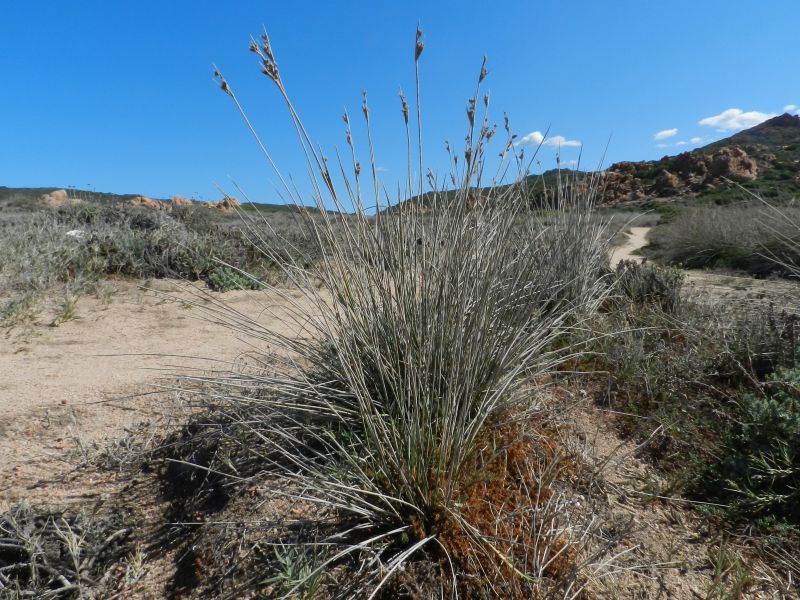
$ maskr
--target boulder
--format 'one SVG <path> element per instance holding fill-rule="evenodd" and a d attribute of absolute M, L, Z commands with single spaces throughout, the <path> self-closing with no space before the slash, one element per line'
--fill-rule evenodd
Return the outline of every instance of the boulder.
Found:
<path fill-rule="evenodd" d="M 65 189 L 60 189 L 40 196 L 39 201 L 46 206 L 52 207 L 56 207 L 72 203 L 74 202 L 69 197 Z"/>
<path fill-rule="evenodd" d="M 634 175 L 635 167 L 631 169 L 632 163 L 620 163 L 614 166 L 620 170 L 608 170 L 603 173 L 602 184 L 604 202 L 611 203 L 616 203 L 631 202 L 643 199 L 646 196 L 641 183 Z"/>
<path fill-rule="evenodd" d="M 733 146 L 722 148 L 713 154 L 709 167 L 709 174 L 716 178 L 737 178 L 751 180 L 756 178 L 758 174 L 758 167 L 756 162 L 748 156 L 746 152 L 740 148 Z"/>
<path fill-rule="evenodd" d="M 237 207 L 241 206 L 241 202 L 237 199 L 231 196 L 225 196 L 223 200 L 213 205 L 220 210 L 225 211 L 230 211 Z"/>
<path fill-rule="evenodd" d="M 708 169 L 706 161 L 702 155 L 691 152 L 685 152 L 678 155 L 672 159 L 672 164 L 671 168 L 683 178 L 688 179 L 693 176 L 704 177 L 707 173 Z"/>
<path fill-rule="evenodd" d="M 163 203 L 155 200 L 151 198 L 143 196 L 137 196 L 128 201 L 130 205 L 156 209 L 163 209 L 164 207 Z"/>
<path fill-rule="evenodd" d="M 174 195 L 171 200 L 171 206 L 190 206 L 194 203 L 189 199 L 179 195 Z"/>
<path fill-rule="evenodd" d="M 660 196 L 670 196 L 675 194 L 681 186 L 682 181 L 678 176 L 666 170 L 662 170 L 660 174 L 657 177 L 654 184 L 654 191 Z"/>

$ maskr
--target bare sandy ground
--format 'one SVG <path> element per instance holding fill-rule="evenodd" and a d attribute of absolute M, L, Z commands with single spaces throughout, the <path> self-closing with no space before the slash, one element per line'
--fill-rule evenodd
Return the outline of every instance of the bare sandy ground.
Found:
<path fill-rule="evenodd" d="M 252 339 L 242 339 L 224 325 L 208 320 L 206 312 L 219 301 L 270 328 L 289 332 L 287 313 L 291 301 L 301 301 L 296 292 L 287 299 L 272 293 L 231 292 L 198 297 L 178 282 L 161 282 L 153 284 L 172 298 L 124 282 L 108 306 L 93 298 L 82 299 L 78 307 L 78 318 L 55 327 L 48 326 L 49 318 L 25 331 L 0 332 L 0 513 L 24 500 L 33 504 L 94 506 L 113 493 L 119 496 L 122 483 L 132 489 L 149 484 L 131 479 L 121 482 L 112 474 L 90 469 L 69 479 L 81 459 L 81 448 L 96 442 L 101 448 L 107 439 L 124 438 L 126 428 L 160 419 L 181 418 L 181 397 L 173 388 L 175 374 L 191 369 L 223 368 L 252 350 Z M 597 518 L 619 530 L 619 570 L 598 597 L 684 598 L 702 596 L 710 587 L 711 555 L 715 542 L 706 538 L 700 523 L 681 503 L 652 497 L 652 489 L 662 487 L 655 471 L 636 456 L 641 448 L 619 438 L 600 410 L 589 404 L 577 413 L 576 433 L 587 462 L 595 464 L 603 503 Z M 142 592 L 127 597 L 165 598 L 176 569 L 174 552 L 155 556 L 146 563 Z M 629 237 L 629 243 L 615 251 L 612 261 L 642 259 L 634 253 L 646 244 L 648 228 L 635 227 Z M 154 496 L 138 501 L 145 503 L 143 529 L 150 531 L 162 525 L 163 516 Z M 719 285 L 731 285 L 726 278 Z"/>
<path fill-rule="evenodd" d="M 234 291 L 222 295 L 205 292 L 201 299 L 189 292 L 187 284 L 161 281 L 152 285 L 174 297 L 170 300 L 152 291 L 143 291 L 132 283 L 121 283 L 109 306 L 89 297 L 79 301 L 77 318 L 55 327 L 47 326 L 47 317 L 23 332 L 13 330 L 0 333 L 0 508 L 1 512 L 20 499 L 36 497 L 37 483 L 76 463 L 76 453 L 93 442 L 122 435 L 126 427 L 165 416 L 178 408 L 175 391 L 165 391 L 162 386 L 174 386 L 172 374 L 195 369 L 221 369 L 251 349 L 252 340 L 244 340 L 221 324 L 210 321 L 203 312 L 221 297 L 227 305 L 271 328 L 284 328 L 286 300 L 260 293 Z"/>
<path fill-rule="evenodd" d="M 613 249 L 611 253 L 611 267 L 614 268 L 620 262 L 624 260 L 639 262 L 644 260 L 642 256 L 635 253 L 648 244 L 647 236 L 651 227 L 630 227 L 628 232 L 626 232 L 627 239 L 626 243 Z"/>

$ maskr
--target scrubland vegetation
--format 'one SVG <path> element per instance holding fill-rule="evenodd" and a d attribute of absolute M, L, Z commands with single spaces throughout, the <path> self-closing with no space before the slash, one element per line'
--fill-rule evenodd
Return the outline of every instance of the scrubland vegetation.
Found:
<path fill-rule="evenodd" d="M 797 593 L 800 514 L 800 320 L 778 306 L 753 312 L 684 296 L 684 274 L 676 268 L 626 262 L 609 269 L 608 248 L 618 231 L 595 208 L 594 183 L 561 189 L 552 204 L 532 211 L 522 189 L 511 184 L 485 202 L 474 201 L 474 189 L 501 183 L 485 179 L 487 149 L 497 150 L 522 182 L 526 175 L 508 122 L 498 144 L 480 88 L 487 73 L 483 66 L 468 106 L 467 146 L 452 160 L 449 191 L 431 175 L 425 206 L 410 202 L 385 213 L 375 170 L 353 161 L 334 177 L 293 108 L 266 35 L 250 48 L 288 107 L 311 166 L 316 212 L 247 219 L 237 228 L 204 222 L 202 210 L 163 212 L 112 205 L 81 205 L 34 213 L 17 223 L 3 224 L 0 263 L 4 289 L 13 294 L 1 310 L 7 322 L 35 311 L 36 295 L 57 287 L 80 294 L 112 276 L 202 279 L 214 290 L 247 287 L 284 298 L 291 307 L 292 333 L 273 331 L 225 306 L 224 296 L 202 310 L 253 342 L 253 353 L 231 369 L 184 376 L 180 384 L 196 412 L 180 429 L 162 432 L 126 455 L 125 464 L 156 477 L 167 509 L 159 542 L 177 551 L 174 593 L 198 597 L 355 598 L 572 598 L 627 597 L 613 582 L 622 572 L 644 568 L 624 566 L 614 533 L 602 515 L 599 473 L 565 439 L 574 434 L 569 422 L 576 403 L 562 400 L 553 389 L 584 390 L 665 477 L 639 493 L 655 502 L 669 501 L 700 515 L 719 540 L 715 577 L 706 598 L 739 598 L 751 589 L 785 598 Z M 132 525 L 19 509 L 0 517 L 0 592 L 10 597 L 101 597 L 138 582 L 141 559 Z M 667 264 L 734 267 L 759 274 L 793 274 L 800 245 L 795 210 L 728 209 L 684 209 L 654 230 L 654 252 Z M 423 191 L 411 173 L 421 161 L 421 127 L 402 98 L 410 161 L 405 196 Z M 231 85 L 217 72 L 222 89 L 242 111 Z M 757 574 L 748 567 L 756 560 L 767 566 Z M 355 148 L 347 115 L 346 142 Z M 424 49 L 417 34 L 416 65 Z"/>
<path fill-rule="evenodd" d="M 7 325 L 21 324 L 35 319 L 44 300 L 49 297 L 72 299 L 87 293 L 105 297 L 113 293 L 113 278 L 135 279 L 168 278 L 205 282 L 211 290 L 223 291 L 231 289 L 261 287 L 257 280 L 269 281 L 278 275 L 277 261 L 292 257 L 302 263 L 313 261 L 313 244 L 301 229 L 298 215 L 288 212 L 271 215 L 269 224 L 251 214 L 220 216 L 200 206 L 173 207 L 168 210 L 158 210 L 119 203 L 100 203 L 86 201 L 56 208 L 34 207 L 19 213 L 14 220 L 0 220 L 0 321 Z M 269 257 L 254 247 L 251 237 L 257 237 L 261 244 L 272 246 Z M 280 249 L 275 231 L 280 231 Z"/>
<path fill-rule="evenodd" d="M 772 275 L 789 276 L 793 273 L 790 265 L 800 264 L 800 209 L 791 205 L 772 210 L 761 203 L 741 206 L 717 206 L 683 207 L 670 222 L 657 228 L 651 233 L 649 255 L 658 260 L 673 265 L 680 265 L 686 268 L 723 268 L 741 271 L 759 277 Z"/>

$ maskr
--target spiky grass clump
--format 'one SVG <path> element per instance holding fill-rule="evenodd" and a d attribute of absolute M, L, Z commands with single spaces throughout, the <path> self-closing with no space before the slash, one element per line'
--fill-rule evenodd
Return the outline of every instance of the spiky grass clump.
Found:
<path fill-rule="evenodd" d="M 550 575 L 565 595 L 577 594 L 572 525 L 562 497 L 548 488 L 561 465 L 541 423 L 547 420 L 545 404 L 531 386 L 564 356 L 549 349 L 556 338 L 594 310 L 607 291 L 602 277 L 606 264 L 605 230 L 592 215 L 593 186 L 584 186 L 582 196 L 559 195 L 554 205 L 530 212 L 522 185 L 478 189 L 485 166 L 484 152 L 494 133 L 486 118 L 476 127 L 479 87 L 468 105 L 469 130 L 462 164 L 454 157 L 451 181 L 458 184 L 454 193 L 437 191 L 432 174 L 424 208 L 413 199 L 389 211 L 367 216 L 348 116 L 346 138 L 353 153 L 352 176 L 335 183 L 326 159 L 315 149 L 286 92 L 267 36 L 251 46 L 287 104 L 313 173 L 311 183 L 319 209 L 332 204 L 341 210 L 305 222 L 323 257 L 313 272 L 296 263 L 284 267 L 298 294 L 272 289 L 290 304 L 291 333 L 270 330 L 221 306 L 214 314 L 239 332 L 257 338 L 284 357 L 268 369 L 242 370 L 212 380 L 213 399 L 236 423 L 237 432 L 247 428 L 248 448 L 261 458 L 261 474 L 282 492 L 320 507 L 307 521 L 322 555 L 308 579 L 347 564 L 352 575 L 331 594 L 373 596 L 414 557 L 427 556 L 444 576 L 436 585 L 453 593 L 490 589 L 509 597 L 526 597 L 545 588 L 542 578 Z M 522 163 L 508 126 L 502 158 Z M 371 159 L 375 209 L 381 205 L 375 163 Z M 413 193 L 410 133 L 407 198 Z M 217 73 L 224 91 L 240 106 L 229 84 Z M 409 134 L 408 106 L 402 98 L 403 117 Z M 418 32 L 415 56 L 418 61 L 422 43 Z M 362 108 L 369 129 L 367 100 Z M 478 84 L 487 76 L 483 65 Z M 353 207 L 354 217 L 341 211 Z"/>

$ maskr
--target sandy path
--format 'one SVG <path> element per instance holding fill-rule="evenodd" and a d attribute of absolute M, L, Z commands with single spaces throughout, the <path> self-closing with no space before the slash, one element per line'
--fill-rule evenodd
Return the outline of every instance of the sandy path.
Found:
<path fill-rule="evenodd" d="M 686 271 L 687 293 L 715 301 L 752 307 L 761 307 L 772 306 L 777 309 L 800 313 L 800 286 L 797 282 L 775 279 L 757 279 L 751 277 L 696 270 Z M 650 227 L 631 227 L 625 244 L 613 249 L 611 253 L 611 267 L 615 267 L 622 260 L 641 262 L 645 259 L 636 252 L 647 245 Z"/>
<path fill-rule="evenodd" d="M 173 395 L 154 386 L 171 373 L 187 368 L 225 368 L 224 364 L 196 359 L 166 357 L 162 355 L 177 355 L 212 358 L 221 361 L 233 361 L 252 347 L 222 325 L 203 319 L 203 306 L 213 306 L 210 299 L 200 300 L 201 306 L 189 307 L 185 302 L 166 300 L 155 293 L 142 291 L 124 282 L 108 307 L 93 299 L 82 299 L 78 307 L 78 318 L 55 327 L 36 325 L 21 338 L 13 332 L 0 332 L 0 512 L 19 497 L 30 496 L 30 489 L 38 480 L 50 477 L 75 461 L 74 453 L 80 444 L 120 435 L 127 426 L 157 417 L 158 413 L 175 406 Z M 211 295 L 270 328 L 285 328 L 287 302 L 263 293 L 229 292 Z M 190 301 L 194 296 L 170 282 L 157 282 L 159 289 L 168 290 L 179 299 Z M 130 398 L 140 392 L 151 392 L 147 397 Z"/>
<path fill-rule="evenodd" d="M 624 260 L 639 262 L 643 262 L 643 258 L 635 253 L 648 244 L 647 237 L 651 227 L 631 227 L 626 233 L 627 239 L 626 243 L 613 249 L 611 253 L 611 267 L 615 268 L 618 263 Z"/>

